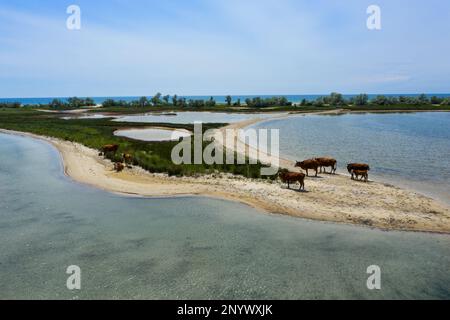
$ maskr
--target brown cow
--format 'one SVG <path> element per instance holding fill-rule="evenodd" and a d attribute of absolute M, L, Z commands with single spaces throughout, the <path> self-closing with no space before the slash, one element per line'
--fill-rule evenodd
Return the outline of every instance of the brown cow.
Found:
<path fill-rule="evenodd" d="M 106 156 L 107 153 L 111 153 L 115 154 L 118 150 L 119 149 L 119 145 L 115 144 L 107 144 L 109 145 L 104 145 L 101 149 L 100 156 L 102 155 Z"/>
<path fill-rule="evenodd" d="M 352 170 L 359 170 L 366 171 L 370 171 L 370 166 L 368 164 L 356 163 L 352 163 L 347 165 L 348 172 L 351 174 L 352 172 Z"/>
<path fill-rule="evenodd" d="M 368 171 L 366 170 L 352 170 L 352 175 L 351 179 L 354 180 L 355 180 L 354 177 L 355 177 L 357 181 L 359 176 L 360 177 L 359 181 L 364 179 L 365 182 L 368 182 Z"/>
<path fill-rule="evenodd" d="M 133 163 L 133 156 L 130 154 L 122 154 L 122 161 L 126 164 L 128 168 L 131 168 L 131 164 Z"/>
<path fill-rule="evenodd" d="M 304 182 L 305 178 L 305 174 L 303 173 L 298 173 L 290 172 L 286 170 L 282 170 L 279 172 L 279 176 L 282 182 L 288 184 L 288 188 L 290 189 L 290 183 L 292 183 L 299 182 L 300 186 L 299 190 L 305 190 L 305 186 Z"/>
<path fill-rule="evenodd" d="M 114 165 L 114 169 L 116 172 L 120 172 L 124 170 L 125 169 L 125 165 L 123 163 L 119 162 L 115 162 Z"/>
<path fill-rule="evenodd" d="M 301 162 L 297 162 L 295 166 L 295 167 L 299 167 L 306 171 L 307 176 L 309 176 L 308 170 L 310 169 L 315 170 L 316 174 L 315 173 L 316 178 L 318 174 L 318 169 L 320 165 L 318 161 L 314 159 L 310 159 Z"/>
<path fill-rule="evenodd" d="M 336 173 L 337 167 L 337 160 L 332 158 L 323 157 L 319 158 L 314 158 L 319 162 L 320 168 L 320 173 L 322 173 L 322 169 L 325 174 L 326 172 L 325 168 L 327 167 L 331 167 L 330 175 L 331 174 Z"/>

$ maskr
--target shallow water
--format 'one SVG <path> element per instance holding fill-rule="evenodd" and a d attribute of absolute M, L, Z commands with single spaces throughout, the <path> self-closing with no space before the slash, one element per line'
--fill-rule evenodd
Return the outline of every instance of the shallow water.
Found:
<path fill-rule="evenodd" d="M 275 114 L 252 114 L 230 113 L 204 112 L 177 112 L 175 116 L 149 114 L 141 115 L 132 115 L 120 117 L 112 121 L 131 122 L 166 123 L 187 124 L 191 124 L 195 122 L 210 123 L 232 123 L 255 119 L 266 119 L 275 116 Z"/>
<path fill-rule="evenodd" d="M 58 153 L 46 143 L 21 137 L 0 134 L 0 252 L 0 299 L 30 298 L 35 299 L 55 298 L 70 299 L 109 298 L 194 299 L 224 298 L 229 299 L 302 299 L 333 298 L 341 299 L 358 298 L 368 299 L 387 298 L 450 298 L 450 236 L 417 233 L 387 232 L 337 224 L 316 222 L 276 215 L 264 214 L 242 204 L 201 197 L 191 197 L 164 199 L 146 199 L 122 197 L 75 183 L 63 175 Z M 82 290 L 75 292 L 69 291 L 65 286 L 67 276 L 65 272 L 68 265 L 79 265 L 82 271 Z M 366 287 L 366 268 L 372 264 L 380 265 L 382 273 L 382 291 L 369 291 Z"/>
<path fill-rule="evenodd" d="M 128 129 L 126 130 L 119 130 L 114 132 L 114 135 L 123 137 L 127 137 L 132 139 L 144 141 L 177 141 L 181 138 L 190 136 L 192 133 L 186 130 L 176 130 L 154 129 Z"/>
<path fill-rule="evenodd" d="M 344 172 L 347 163 L 354 162 L 371 163 L 371 174 L 375 174 L 380 180 L 412 188 L 433 196 L 450 204 L 450 112 L 426 112 L 424 113 L 377 114 L 348 114 L 336 116 L 313 115 L 292 117 L 264 122 L 253 127 L 259 128 L 280 129 L 280 153 L 290 159 L 297 160 L 320 156 L 332 156 L 338 160 L 338 167 Z"/>
<path fill-rule="evenodd" d="M 114 118 L 113 116 L 101 114 L 73 114 L 73 115 L 61 117 L 61 119 L 68 120 L 91 119 L 101 119 L 110 118 Z"/>

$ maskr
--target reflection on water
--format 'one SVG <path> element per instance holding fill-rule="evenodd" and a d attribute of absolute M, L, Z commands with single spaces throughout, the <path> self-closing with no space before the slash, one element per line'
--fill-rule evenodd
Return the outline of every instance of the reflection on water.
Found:
<path fill-rule="evenodd" d="M 195 122 L 210 123 L 232 123 L 255 119 L 264 119 L 272 117 L 280 114 L 253 114 L 231 113 L 203 112 L 179 112 L 174 115 L 158 115 L 154 114 L 138 115 L 132 115 L 120 117 L 113 121 L 130 122 L 166 123 L 187 124 L 191 124 Z"/>
<path fill-rule="evenodd" d="M 24 138 L 0 134 L 0 240 L 2 247 L 0 254 L 0 299 L 15 298 L 82 298 L 140 298 L 169 299 L 251 298 L 255 299 L 276 298 L 296 299 L 307 298 L 450 298 L 450 236 L 399 232 L 385 232 L 343 225 L 315 222 L 275 215 L 264 214 L 238 203 L 199 197 L 164 199 L 146 199 L 122 197 L 80 185 L 63 176 L 57 152 L 44 143 Z M 66 289 L 66 267 L 77 264 L 82 270 L 82 291 L 71 292 Z M 366 288 L 366 268 L 374 263 L 382 269 L 382 290 L 374 292 Z"/>
<path fill-rule="evenodd" d="M 371 163 L 372 173 L 391 183 L 409 186 L 437 197 L 449 203 L 450 199 L 449 187 L 450 183 L 450 113 L 430 113 L 376 114 L 348 114 L 337 116 L 320 116 L 316 115 L 291 117 L 279 120 L 272 120 L 255 126 L 261 128 L 280 128 L 280 153 L 293 160 L 327 155 L 335 157 L 341 170 L 345 169 L 346 164 L 352 162 Z"/>

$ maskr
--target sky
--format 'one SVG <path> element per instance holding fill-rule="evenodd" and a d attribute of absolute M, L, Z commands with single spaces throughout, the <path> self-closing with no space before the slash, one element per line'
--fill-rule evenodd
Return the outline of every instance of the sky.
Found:
<path fill-rule="evenodd" d="M 95 0 L 39 0 L 0 0 L 0 97 L 121 96 L 142 96 L 157 93 L 186 95 L 323 94 L 335 91 L 348 94 L 359 93 L 450 93 L 450 2 L 439 0 L 315 0 Z M 78 5 L 81 10 L 81 30 L 70 30 L 66 27 L 67 9 L 71 5 Z M 381 8 L 381 30 L 368 30 L 366 23 L 368 18 L 367 7 L 375 4 Z"/>

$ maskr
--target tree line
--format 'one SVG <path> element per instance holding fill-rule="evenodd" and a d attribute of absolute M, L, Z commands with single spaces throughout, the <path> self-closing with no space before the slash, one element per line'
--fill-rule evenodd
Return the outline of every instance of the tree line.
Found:
<path fill-rule="evenodd" d="M 450 105 L 450 98 L 448 97 L 444 98 L 435 96 L 428 98 L 428 95 L 423 94 L 416 96 L 394 96 L 378 95 L 371 99 L 369 99 L 369 95 L 365 94 L 360 94 L 346 99 L 341 93 L 332 93 L 328 96 L 323 96 L 319 97 L 314 100 L 308 100 L 304 99 L 300 102 L 300 106 L 315 106 L 319 107 L 329 105 L 329 106 L 337 106 L 335 107 L 353 105 L 358 106 L 375 105 L 379 106 L 396 105 L 441 105 L 446 106 Z"/>
<path fill-rule="evenodd" d="M 303 99 L 299 104 L 295 104 L 283 96 L 266 97 L 268 98 L 258 97 L 248 98 L 242 103 L 240 98 L 234 99 L 229 94 L 225 98 L 225 105 L 229 107 L 239 107 L 244 106 L 254 108 L 287 107 L 299 105 L 300 106 L 314 106 L 318 107 L 329 106 L 342 107 L 350 105 L 360 106 L 373 105 L 385 106 L 388 105 L 441 105 L 446 106 L 450 105 L 450 97 L 445 98 L 436 96 L 429 97 L 424 94 L 416 96 L 391 96 L 379 95 L 369 100 L 369 94 L 361 94 L 346 98 L 340 93 L 334 92 L 327 96 L 320 96 L 313 100 Z M 163 95 L 159 93 L 150 98 L 144 96 L 137 100 L 129 101 L 109 99 L 103 102 L 103 107 L 141 107 L 162 106 L 187 107 L 192 108 L 213 107 L 218 105 L 213 96 L 208 99 L 189 99 L 175 95 Z"/>
<path fill-rule="evenodd" d="M 368 94 L 360 94 L 347 98 L 343 95 L 339 93 L 334 92 L 326 96 L 320 96 L 315 99 L 310 100 L 304 99 L 299 103 L 295 104 L 283 96 L 265 97 L 267 98 L 260 97 L 246 98 L 243 104 L 240 98 L 234 99 L 229 95 L 226 96 L 224 105 L 231 107 L 238 107 L 245 106 L 251 108 L 258 108 L 307 106 L 320 107 L 331 106 L 335 107 L 356 106 L 366 106 L 371 105 L 378 106 L 401 105 L 435 105 L 450 106 L 450 97 L 445 98 L 436 96 L 429 97 L 424 94 L 416 96 L 394 96 L 378 95 L 371 99 Z M 129 101 L 109 99 L 105 100 L 102 104 L 103 107 L 147 107 L 170 106 L 181 108 L 210 108 L 218 105 L 213 96 L 208 99 L 188 99 L 184 97 L 165 95 L 158 93 L 151 97 L 142 97 L 136 100 Z M 47 107 L 53 109 L 74 109 L 96 105 L 92 98 L 83 98 L 73 97 L 66 100 L 54 99 L 48 104 L 32 105 L 38 107 Z M 4 102 L 0 104 L 0 108 L 17 108 L 21 107 L 21 103 L 17 102 Z"/>

